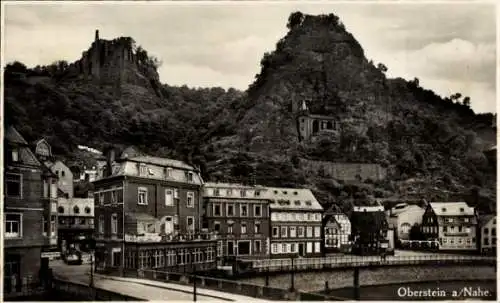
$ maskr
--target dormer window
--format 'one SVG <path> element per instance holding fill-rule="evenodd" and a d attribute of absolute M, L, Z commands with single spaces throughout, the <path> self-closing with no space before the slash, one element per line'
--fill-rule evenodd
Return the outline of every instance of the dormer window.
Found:
<path fill-rule="evenodd" d="M 446 208 L 442 208 L 442 212 L 446 212 Z"/>
<path fill-rule="evenodd" d="M 460 212 L 463 213 L 464 212 L 464 208 L 460 208 Z"/>
<path fill-rule="evenodd" d="M 278 191 L 276 190 L 274 190 L 274 194 L 278 194 Z"/>
<path fill-rule="evenodd" d="M 256 197 L 259 197 L 260 195 L 260 191 L 256 190 L 254 193 L 255 198 Z"/>
<path fill-rule="evenodd" d="M 188 172 L 187 175 L 187 181 L 189 182 L 193 182 L 193 174 L 192 172 Z"/>
<path fill-rule="evenodd" d="M 139 175 L 142 176 L 146 176 L 147 172 L 147 166 L 144 164 L 139 164 Z"/>
<path fill-rule="evenodd" d="M 168 167 L 166 168 L 164 168 L 164 172 L 165 178 L 169 178 L 172 177 L 172 169 Z"/>
<path fill-rule="evenodd" d="M 219 189 L 214 189 L 213 192 L 214 192 L 214 196 L 219 196 L 220 194 Z"/>
<path fill-rule="evenodd" d="M 232 190 L 231 189 L 227 189 L 226 191 L 226 195 L 229 196 L 233 195 L 232 194 Z"/>
<path fill-rule="evenodd" d="M 19 162 L 19 153 L 17 149 L 13 149 L 12 152 L 12 161 L 15 162 Z"/>
<path fill-rule="evenodd" d="M 240 196 L 242 197 L 246 197 L 246 191 L 244 190 L 240 190 Z"/>
<path fill-rule="evenodd" d="M 307 206 L 311 206 L 312 204 L 312 202 L 308 200 L 308 201 L 305 202 Z"/>
<path fill-rule="evenodd" d="M 298 192 L 296 191 L 293 192 L 294 195 L 298 195 Z"/>
<path fill-rule="evenodd" d="M 287 195 L 287 191 L 283 191 L 283 194 L 286 195 Z"/>
<path fill-rule="evenodd" d="M 295 200 L 294 203 L 296 206 L 300 206 L 300 201 L 299 200 Z"/>

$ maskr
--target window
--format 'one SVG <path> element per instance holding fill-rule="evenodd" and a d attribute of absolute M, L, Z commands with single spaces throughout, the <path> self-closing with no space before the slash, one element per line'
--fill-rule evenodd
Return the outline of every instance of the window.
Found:
<path fill-rule="evenodd" d="M 254 223 L 254 234 L 259 234 L 261 232 L 260 229 L 260 225 L 261 227 L 260 223 L 256 223 L 258 222 Z"/>
<path fill-rule="evenodd" d="M 104 204 L 104 193 L 99 193 L 99 204 L 102 205 Z"/>
<path fill-rule="evenodd" d="M 174 189 L 173 193 L 174 191 L 174 199 L 178 199 L 179 197 L 179 190 L 178 189 Z"/>
<path fill-rule="evenodd" d="M 259 240 L 255 240 L 254 245 L 254 249 L 255 253 L 261 253 L 261 241 Z"/>
<path fill-rule="evenodd" d="M 488 228 L 484 228 L 484 234 L 489 234 L 489 229 Z"/>
<path fill-rule="evenodd" d="M 411 226 L 409 223 L 403 223 L 401 226 L 401 232 L 404 234 L 408 234 L 410 232 Z"/>
<path fill-rule="evenodd" d="M 188 192 L 187 195 L 187 203 L 186 203 L 188 208 L 194 208 L 194 193 L 192 192 Z"/>
<path fill-rule="evenodd" d="M 221 210 L 221 205 L 217 203 L 213 205 L 213 215 L 216 216 L 220 216 L 222 215 Z"/>
<path fill-rule="evenodd" d="M 494 227 L 492 228 L 491 229 L 491 234 L 492 236 L 496 236 L 496 228 Z"/>
<path fill-rule="evenodd" d="M 172 169 L 170 168 L 166 168 L 165 171 L 165 177 L 168 178 L 172 177 Z"/>
<path fill-rule="evenodd" d="M 111 202 L 112 204 L 116 204 L 117 200 L 116 195 L 116 191 L 112 190 L 114 191 L 111 191 Z"/>
<path fill-rule="evenodd" d="M 220 232 L 220 223 L 218 222 L 214 222 L 214 229 L 216 232 Z"/>
<path fill-rule="evenodd" d="M 99 215 L 98 228 L 99 233 L 104 233 L 104 226 L 105 222 L 104 221 L 104 217 L 103 215 Z"/>
<path fill-rule="evenodd" d="M 469 218 L 464 218 L 464 222 L 469 222 Z"/>
<path fill-rule="evenodd" d="M 61 171 L 61 176 L 64 177 L 65 177 L 65 171 L 63 171 L 65 170 Z"/>
<path fill-rule="evenodd" d="M 290 237 L 294 237 L 298 236 L 296 234 L 296 227 L 290 227 Z"/>
<path fill-rule="evenodd" d="M 257 197 L 261 196 L 260 195 L 260 191 L 258 190 L 257 190 L 254 192 L 254 196 Z"/>
<path fill-rule="evenodd" d="M 277 245 L 278 244 L 274 243 L 272 245 L 272 252 L 273 254 L 277 254 L 278 252 Z"/>
<path fill-rule="evenodd" d="M 246 217 L 247 215 L 248 217 L 248 206 L 246 205 L 240 205 L 240 216 Z"/>
<path fill-rule="evenodd" d="M 300 237 L 304 237 L 304 228 L 303 226 L 299 226 L 297 230 L 297 236 Z"/>
<path fill-rule="evenodd" d="M 458 230 L 459 233 L 462 232 L 462 226 L 460 226 L 459 225 Z"/>
<path fill-rule="evenodd" d="M 116 234 L 118 230 L 118 218 L 117 214 L 112 214 L 111 221 L 111 232 L 112 234 Z"/>
<path fill-rule="evenodd" d="M 219 189 L 215 189 L 213 190 L 214 196 L 220 196 L 220 194 Z"/>
<path fill-rule="evenodd" d="M 6 185 L 5 190 L 6 196 L 11 197 L 16 197 L 21 198 L 22 196 L 22 175 L 20 174 L 6 173 L 5 175 Z"/>
<path fill-rule="evenodd" d="M 148 203 L 148 192 L 147 188 L 140 187 L 139 189 L 138 187 L 138 204 L 143 205 L 147 205 Z"/>
<path fill-rule="evenodd" d="M 227 233 L 230 234 L 234 233 L 233 232 L 233 225 L 232 224 L 228 224 L 228 229 Z"/>
<path fill-rule="evenodd" d="M 84 210 L 86 214 L 90 214 L 91 212 L 91 211 L 90 207 L 86 206 Z"/>
<path fill-rule="evenodd" d="M 140 164 L 139 166 L 140 168 L 140 172 L 139 170 L 140 176 L 146 176 L 147 174 L 147 166 L 144 164 Z"/>
<path fill-rule="evenodd" d="M 244 190 L 240 190 L 240 195 L 241 197 L 245 197 L 246 195 L 246 191 Z"/>
<path fill-rule="evenodd" d="M 234 205 L 232 204 L 227 204 L 226 208 L 227 206 L 226 215 L 229 216 L 234 216 Z"/>
<path fill-rule="evenodd" d="M 51 187 L 51 198 L 57 198 L 57 185 L 56 180 L 52 180 Z"/>
<path fill-rule="evenodd" d="M 315 242 L 314 247 L 315 245 L 315 253 L 320 253 L 321 251 L 321 249 L 320 242 Z"/>
<path fill-rule="evenodd" d="M 194 217 L 192 216 L 188 216 L 187 219 L 187 228 L 188 232 L 194 232 L 195 230 Z"/>
<path fill-rule="evenodd" d="M 307 236 L 309 238 L 313 236 L 313 230 L 312 226 L 308 226 L 306 231 L 307 233 L 306 237 Z"/>
<path fill-rule="evenodd" d="M 279 235 L 278 227 L 273 227 L 272 230 L 272 236 L 274 237 L 278 237 Z"/>
<path fill-rule="evenodd" d="M 63 206 L 59 206 L 58 209 L 58 213 L 63 214 L 64 212 L 64 207 Z"/>
<path fill-rule="evenodd" d="M 484 245 L 489 245 L 489 238 L 484 238 Z"/>
<path fill-rule="evenodd" d="M 317 238 L 321 237 L 321 227 L 317 226 L 315 226 L 314 229 L 314 237 L 319 237 Z"/>
<path fill-rule="evenodd" d="M 227 189 L 226 191 L 226 195 L 229 196 L 233 195 L 232 194 L 232 189 Z"/>
<path fill-rule="evenodd" d="M 262 206 L 260 205 L 255 205 L 254 208 L 254 216 L 259 217 L 263 216 L 262 215 Z"/>
<path fill-rule="evenodd" d="M 12 152 L 12 161 L 14 162 L 18 162 L 19 160 L 19 153 L 17 149 L 13 149 Z"/>
<path fill-rule="evenodd" d="M 193 182 L 193 174 L 192 172 L 188 172 L 187 175 L 187 181 L 189 182 Z"/>
<path fill-rule="evenodd" d="M 6 213 L 4 219 L 5 219 L 4 232 L 4 237 L 7 239 L 17 238 L 21 238 L 22 236 L 22 215 L 18 214 Z"/>
<path fill-rule="evenodd" d="M 281 227 L 281 237 L 287 237 L 287 229 L 289 228 L 285 227 Z"/>
<path fill-rule="evenodd" d="M 241 234 L 246 234 L 247 232 L 247 224 L 245 223 L 241 223 Z"/>
<path fill-rule="evenodd" d="M 447 226 L 443 226 L 443 232 L 447 232 Z"/>
<path fill-rule="evenodd" d="M 79 214 L 79 207 L 78 206 L 74 206 L 73 210 L 74 214 Z"/>
<path fill-rule="evenodd" d="M 296 251 L 296 245 L 295 243 L 291 243 L 290 246 L 290 251 L 291 253 L 295 253 Z"/>
<path fill-rule="evenodd" d="M 300 221 L 304 220 L 304 214 L 302 213 L 298 213 L 297 216 L 297 220 Z"/>

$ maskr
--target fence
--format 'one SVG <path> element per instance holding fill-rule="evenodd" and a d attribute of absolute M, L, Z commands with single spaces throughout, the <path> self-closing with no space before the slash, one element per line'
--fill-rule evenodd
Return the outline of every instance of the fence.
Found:
<path fill-rule="evenodd" d="M 378 256 L 347 256 L 349 255 L 340 256 L 317 258 L 294 258 L 292 263 L 292 258 L 282 259 L 253 260 L 253 270 L 259 272 L 274 272 L 295 270 L 293 271 L 316 269 L 346 268 L 361 267 L 386 266 L 421 265 L 432 265 L 473 264 L 477 265 L 482 264 L 496 264 L 496 258 L 492 256 L 448 255 L 437 255 L 394 256 L 388 256 L 384 257 Z"/>
<path fill-rule="evenodd" d="M 81 301 L 145 301 L 138 298 L 132 297 L 114 292 L 106 290 L 101 288 L 94 287 L 90 288 L 88 284 L 70 281 L 60 278 L 55 278 L 54 277 L 50 296 L 55 299 L 53 300 L 60 299 L 69 300 L 71 299 Z"/>
<path fill-rule="evenodd" d="M 333 301 L 348 300 L 344 298 L 337 297 L 320 294 L 295 291 L 284 289 L 239 282 L 240 281 L 208 277 L 189 274 L 151 270 L 140 270 L 138 275 L 142 278 L 158 281 L 188 285 L 193 285 L 193 293 L 196 291 L 196 287 L 245 296 L 269 300 L 305 300 L 309 301 L 314 300 L 323 300 Z"/>

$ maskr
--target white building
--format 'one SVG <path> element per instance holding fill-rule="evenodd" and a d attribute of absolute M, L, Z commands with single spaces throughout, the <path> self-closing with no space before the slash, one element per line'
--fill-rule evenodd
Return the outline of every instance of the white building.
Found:
<path fill-rule="evenodd" d="M 284 188 L 272 188 L 268 187 L 264 194 L 270 202 L 271 226 L 270 244 L 271 250 L 271 257 L 280 257 L 301 256 L 305 257 L 321 255 L 322 227 L 323 208 L 316 199 L 310 189 Z"/>

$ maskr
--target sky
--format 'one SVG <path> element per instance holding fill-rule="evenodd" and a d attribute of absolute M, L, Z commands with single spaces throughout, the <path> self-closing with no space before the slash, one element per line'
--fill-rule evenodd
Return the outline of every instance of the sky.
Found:
<path fill-rule="evenodd" d="M 186 85 L 190 87 L 214 87 L 246 89 L 260 71 L 260 61 L 264 53 L 273 51 L 278 40 L 285 35 L 288 16 L 297 10 L 310 14 L 336 14 L 362 46 L 368 59 L 386 64 L 388 77 L 419 78 L 421 87 L 434 90 L 440 96 L 449 96 L 457 92 L 471 97 L 471 107 L 477 112 L 496 112 L 496 7 L 490 3 L 420 3 L 328 2 L 260 2 L 200 2 L 70 3 L 4 3 L 4 62 L 20 61 L 30 67 L 52 63 L 57 60 L 77 61 L 93 41 L 95 30 L 99 29 L 101 38 L 110 39 L 120 36 L 129 36 L 150 53 L 163 61 L 159 71 L 161 82 L 171 85 Z"/>

